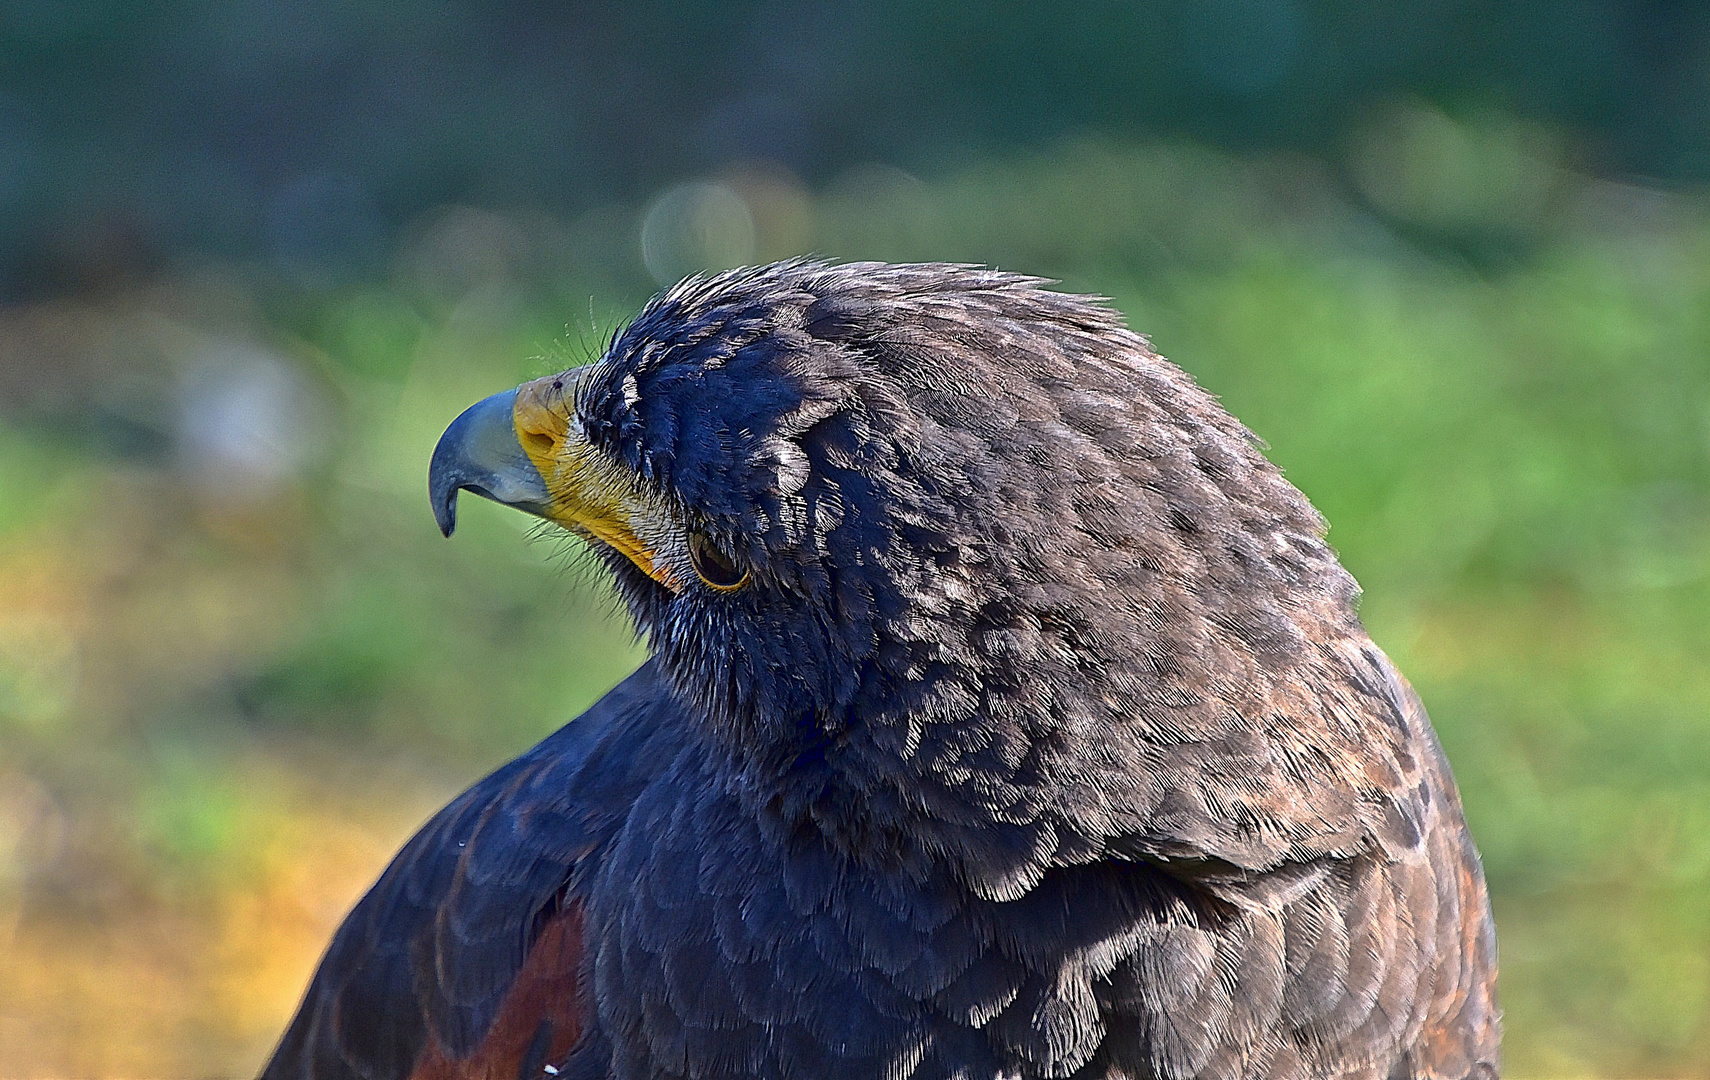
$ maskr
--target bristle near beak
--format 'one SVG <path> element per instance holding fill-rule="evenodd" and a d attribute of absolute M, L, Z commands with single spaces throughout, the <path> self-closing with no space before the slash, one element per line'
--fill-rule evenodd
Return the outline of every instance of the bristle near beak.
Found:
<path fill-rule="evenodd" d="M 457 492 L 466 490 L 560 525 L 584 537 L 613 547 L 655 580 L 675 592 L 682 587 L 661 551 L 682 541 L 683 529 L 666 501 L 642 484 L 627 470 L 591 445 L 573 415 L 572 403 L 578 379 L 586 369 L 577 369 L 486 398 L 460 415 L 445 432 L 435 450 L 430 469 L 429 486 L 436 520 L 446 537 L 455 529 Z"/>

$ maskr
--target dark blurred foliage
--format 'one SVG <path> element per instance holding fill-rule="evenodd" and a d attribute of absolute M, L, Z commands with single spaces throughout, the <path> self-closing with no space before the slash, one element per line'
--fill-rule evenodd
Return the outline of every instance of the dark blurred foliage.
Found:
<path fill-rule="evenodd" d="M 458 410 L 485 394 L 587 359 L 652 290 L 684 273 L 815 251 L 842 258 L 970 260 L 1053 277 L 1107 297 L 1252 427 L 1333 524 L 1330 538 L 1366 589 L 1362 617 L 1423 693 L 1461 782 L 1498 911 L 1510 1076 L 1703 1076 L 1710 1062 L 1710 235 L 1710 15 L 1688 3 L 1231 0 L 1148 4 L 520 4 L 0 2 L 0 1076 L 240 1075 L 252 1070 L 278 1032 L 333 925 L 414 825 L 463 785 L 571 717 L 638 662 L 640 652 L 576 543 L 535 534 L 525 518 L 470 498 L 455 542 L 438 537 L 422 488 L 432 442 Z"/>
<path fill-rule="evenodd" d="M 217 256 L 346 276 L 371 272 L 399 228 L 427 209 L 454 201 L 573 214 L 739 160 L 775 160 L 813 184 L 869 159 L 927 172 L 975 154 L 1035 149 L 1089 130 L 1121 137 L 1184 137 L 1234 149 L 1285 148 L 1331 157 L 1375 100 L 1414 95 L 1449 109 L 1493 109 L 1574 131 L 1592 172 L 1686 182 L 1710 177 L 1710 8 L 1690 0 L 1091 0 L 1077 4 L 714 0 L 535 3 L 518 0 L 236 0 L 232 1 L 9 0 L 0 10 L 0 295 L 40 294 L 137 267 Z"/>

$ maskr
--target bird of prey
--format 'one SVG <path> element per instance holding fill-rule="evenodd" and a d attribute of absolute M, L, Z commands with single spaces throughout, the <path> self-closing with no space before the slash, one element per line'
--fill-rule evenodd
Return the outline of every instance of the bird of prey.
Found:
<path fill-rule="evenodd" d="M 449 536 L 462 489 L 542 517 L 588 540 L 650 646 L 651 659 L 585 713 L 457 798 L 411 839 L 338 930 L 264 1078 L 835 1080 L 1255 1077 L 1490 1078 L 1498 1068 L 1495 941 L 1484 881 L 1450 772 L 1421 702 L 1356 619 L 1357 586 L 1324 541 L 1324 520 L 1260 453 L 1258 440 L 1099 300 L 1049 291 L 1042 280 L 968 266 L 789 262 L 687 280 L 653 299 L 594 362 L 485 399 L 450 424 L 430 464 L 432 509 Z"/>

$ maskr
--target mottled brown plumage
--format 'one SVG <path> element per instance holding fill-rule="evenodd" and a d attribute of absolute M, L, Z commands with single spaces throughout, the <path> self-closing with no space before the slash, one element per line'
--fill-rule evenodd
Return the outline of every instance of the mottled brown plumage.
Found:
<path fill-rule="evenodd" d="M 413 840 L 340 931 L 267 1077 L 532 1075 L 731 1078 L 1494 1077 L 1498 1050 L 1494 939 L 1482 875 L 1448 769 L 1420 702 L 1358 623 L 1355 585 L 1323 541 L 1323 522 L 1234 419 L 1098 301 L 1046 292 L 1036 280 L 966 267 L 789 263 L 684 283 L 654 301 L 594 364 L 476 406 L 449 430 L 433 462 L 434 509 L 449 532 L 459 487 L 501 499 L 592 537 L 655 656 L 593 710 L 463 796 Z"/>

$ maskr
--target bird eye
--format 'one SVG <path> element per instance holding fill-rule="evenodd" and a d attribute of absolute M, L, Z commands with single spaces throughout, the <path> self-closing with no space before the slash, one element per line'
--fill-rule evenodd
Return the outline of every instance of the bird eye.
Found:
<path fill-rule="evenodd" d="M 749 578 L 748 571 L 738 565 L 735 559 L 722 551 L 703 532 L 690 532 L 688 546 L 691 565 L 705 584 L 717 590 L 724 591 L 734 590 L 746 584 Z"/>

